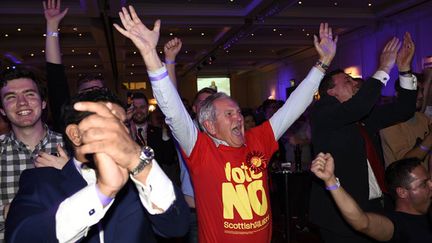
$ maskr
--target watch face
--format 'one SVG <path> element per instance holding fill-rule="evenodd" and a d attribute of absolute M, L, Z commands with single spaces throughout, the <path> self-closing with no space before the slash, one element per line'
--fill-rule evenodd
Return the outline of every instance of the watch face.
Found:
<path fill-rule="evenodd" d="M 145 146 L 142 150 L 142 151 L 144 154 L 146 158 L 146 159 L 151 160 L 154 158 L 154 151 L 151 147 L 147 146 Z"/>

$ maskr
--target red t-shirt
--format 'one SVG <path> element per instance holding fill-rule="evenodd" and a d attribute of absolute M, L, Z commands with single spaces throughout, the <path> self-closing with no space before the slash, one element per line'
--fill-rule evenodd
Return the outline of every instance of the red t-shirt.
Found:
<path fill-rule="evenodd" d="M 268 184 L 267 165 L 273 153 L 278 149 L 278 144 L 268 121 L 250 130 L 245 133 L 245 146 L 237 148 L 221 145 L 217 147 L 211 138 L 204 133 L 199 132 L 196 144 L 189 158 L 186 159 L 194 187 L 199 229 L 199 242 L 215 242 L 219 243 L 240 242 L 270 242 L 272 225 Z"/>

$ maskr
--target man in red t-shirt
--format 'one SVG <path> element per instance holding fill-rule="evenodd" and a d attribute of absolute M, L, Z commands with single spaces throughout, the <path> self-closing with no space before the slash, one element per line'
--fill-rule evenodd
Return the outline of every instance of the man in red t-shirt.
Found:
<path fill-rule="evenodd" d="M 129 7 L 130 15 L 126 8 L 119 14 L 124 28 L 115 24 L 116 29 L 122 34 L 132 40 L 139 50 L 147 67 L 155 98 L 166 117 L 166 122 L 181 146 L 187 162 L 194 187 L 199 226 L 199 242 L 271 242 L 271 214 L 267 178 L 267 163 L 277 148 L 277 141 L 294 121 L 301 115 L 310 103 L 328 66 L 335 55 L 337 38 L 333 38 L 331 28 L 326 24 L 320 24 L 320 38 L 314 37 L 314 44 L 320 58 L 304 80 L 281 108 L 269 120 L 245 133 L 243 117 L 237 103 L 227 95 L 219 93 L 210 96 L 204 100 L 198 116 L 199 122 L 205 132 L 200 132 L 187 112 L 176 89 L 171 82 L 165 65 L 160 61 L 156 49 L 159 36 L 160 21 L 156 21 L 153 30 L 148 29 L 140 20 L 132 7 Z"/>

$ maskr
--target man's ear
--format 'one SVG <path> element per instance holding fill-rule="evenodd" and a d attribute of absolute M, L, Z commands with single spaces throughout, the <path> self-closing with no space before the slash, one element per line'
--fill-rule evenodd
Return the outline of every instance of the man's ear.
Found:
<path fill-rule="evenodd" d="M 408 190 L 402 187 L 397 187 L 396 190 L 396 192 L 398 196 L 399 197 L 403 199 L 408 197 Z"/>
<path fill-rule="evenodd" d="M 81 139 L 80 131 L 79 130 L 78 125 L 74 124 L 71 124 L 67 126 L 65 132 L 69 139 L 74 145 L 75 146 L 79 146 L 82 144 Z"/>
<path fill-rule="evenodd" d="M 43 111 L 46 107 L 46 101 L 42 101 L 42 109 Z"/>
<path fill-rule="evenodd" d="M 213 122 L 209 120 L 205 120 L 203 123 L 203 125 L 206 130 L 210 135 L 215 136 L 216 132 L 216 130 Z"/>
<path fill-rule="evenodd" d="M 6 116 L 6 114 L 4 110 L 5 109 L 0 108 L 0 111 L 1 115 Z"/>

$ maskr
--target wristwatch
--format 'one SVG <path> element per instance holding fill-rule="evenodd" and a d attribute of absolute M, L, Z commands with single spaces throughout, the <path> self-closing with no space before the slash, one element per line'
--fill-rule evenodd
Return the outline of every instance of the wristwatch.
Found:
<path fill-rule="evenodd" d="M 151 147 L 147 146 L 143 146 L 145 147 L 142 147 L 139 158 L 139 164 L 133 169 L 129 172 L 132 176 L 135 176 L 139 174 L 145 167 L 151 163 L 154 158 L 154 151 Z"/>

